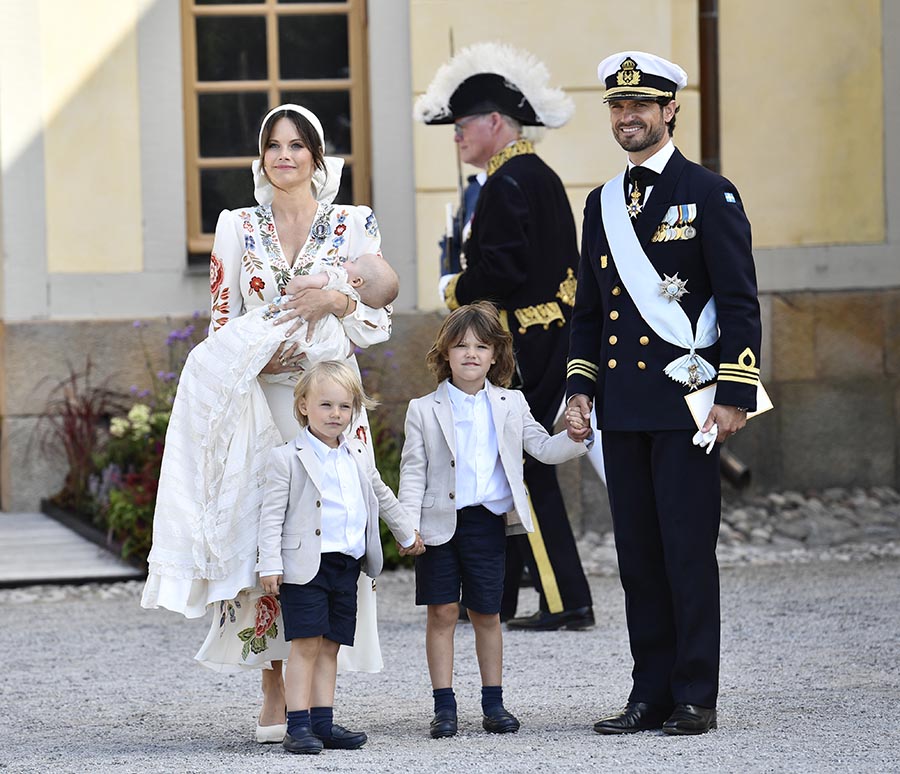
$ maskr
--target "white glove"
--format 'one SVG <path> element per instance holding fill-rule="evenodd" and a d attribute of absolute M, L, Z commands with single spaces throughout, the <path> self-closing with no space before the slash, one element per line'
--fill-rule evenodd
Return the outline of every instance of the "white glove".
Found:
<path fill-rule="evenodd" d="M 709 454 L 714 447 L 718 434 L 718 427 L 716 423 L 714 423 L 708 432 L 704 433 L 700 430 L 693 436 L 692 441 L 694 445 L 706 448 L 706 453 Z"/>
<path fill-rule="evenodd" d="M 441 305 L 445 305 L 445 290 L 451 279 L 457 276 L 457 274 L 445 274 L 440 277 L 438 285 L 438 293 Z"/>

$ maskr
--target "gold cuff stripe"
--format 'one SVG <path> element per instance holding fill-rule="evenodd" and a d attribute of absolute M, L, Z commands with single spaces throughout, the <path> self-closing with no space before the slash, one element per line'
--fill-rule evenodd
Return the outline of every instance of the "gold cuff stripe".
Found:
<path fill-rule="evenodd" d="M 723 368 L 720 367 L 719 374 L 726 374 L 739 377 L 757 380 L 759 379 L 759 373 L 748 372 L 744 370 L 727 367 Z"/>
<path fill-rule="evenodd" d="M 754 373 L 759 374 L 761 369 L 739 363 L 720 363 L 719 369 L 725 369 L 734 370 L 746 373 Z"/>
<path fill-rule="evenodd" d="M 450 311 L 457 309 L 460 305 L 456 297 L 456 287 L 461 275 L 461 273 L 452 277 L 445 288 L 444 293 L 444 300 L 446 305 Z"/>
<path fill-rule="evenodd" d="M 589 361 L 582 359 L 576 359 L 578 358 L 569 360 L 567 365 L 569 369 L 570 368 L 576 365 L 584 366 L 584 367 L 591 369 L 595 372 L 599 372 L 599 366 Z"/>
<path fill-rule="evenodd" d="M 579 369 L 571 369 L 567 374 L 567 378 L 575 376 L 583 376 L 593 382 L 596 382 L 597 378 L 597 374 L 596 373 L 583 370 Z"/>
<path fill-rule="evenodd" d="M 753 386 L 757 386 L 759 383 L 758 379 L 739 377 L 741 376 L 735 376 L 728 374 L 724 374 L 720 373 L 718 377 L 718 381 L 736 382 L 746 384 Z"/>

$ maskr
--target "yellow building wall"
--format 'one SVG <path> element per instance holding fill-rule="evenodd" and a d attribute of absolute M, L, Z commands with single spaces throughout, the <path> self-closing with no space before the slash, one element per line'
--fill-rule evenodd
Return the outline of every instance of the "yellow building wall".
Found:
<path fill-rule="evenodd" d="M 883 242 L 885 238 L 882 40 L 881 0 L 758 0 L 720 3 L 720 73 L 722 145 L 722 172 L 739 187 L 752 223 L 755 246 L 787 246 Z"/>
<path fill-rule="evenodd" d="M 691 158 L 699 158 L 699 104 L 697 88 L 697 45 L 696 0 L 631 0 L 627 14 L 614 12 L 609 4 L 586 0 L 411 0 L 411 54 L 414 98 L 424 92 L 439 66 L 450 57 L 450 33 L 452 29 L 455 50 L 480 41 L 497 40 L 528 50 L 544 62 L 551 74 L 550 83 L 567 91 L 577 105 L 574 117 L 564 128 L 547 131 L 536 150 L 561 177 L 567 189 L 580 235 L 584 200 L 590 190 L 619 172 L 625 165 L 624 153 L 611 137 L 607 108 L 601 100 L 602 87 L 595 74 L 598 63 L 609 54 L 631 47 L 658 53 L 682 64 L 691 76 L 689 86 L 681 95 L 682 110 L 677 120 L 676 143 Z M 414 134 L 418 263 L 418 302 L 421 309 L 442 308 L 436 289 L 439 272 L 438 242 L 445 229 L 445 204 L 457 202 L 457 169 L 452 127 L 415 125 Z M 463 177 L 478 171 L 464 166 Z"/>
<path fill-rule="evenodd" d="M 146 0 L 81 0 L 76 4 L 60 0 L 39 0 L 39 29 L 24 34 L 36 34 L 42 68 L 40 73 L 46 193 L 47 265 L 49 273 L 112 273 L 141 271 L 143 262 L 137 37 L 137 22 Z"/>

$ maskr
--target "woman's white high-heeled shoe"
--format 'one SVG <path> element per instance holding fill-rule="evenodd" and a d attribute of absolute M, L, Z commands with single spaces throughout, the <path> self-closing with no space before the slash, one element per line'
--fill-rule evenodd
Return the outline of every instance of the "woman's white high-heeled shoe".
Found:
<path fill-rule="evenodd" d="M 261 744 L 282 743 L 287 732 L 287 723 L 283 724 L 264 726 L 256 725 L 256 741 Z"/>

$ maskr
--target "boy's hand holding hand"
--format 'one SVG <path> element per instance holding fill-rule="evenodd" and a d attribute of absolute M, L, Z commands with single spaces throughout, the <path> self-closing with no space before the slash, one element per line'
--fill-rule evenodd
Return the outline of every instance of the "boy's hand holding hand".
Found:
<path fill-rule="evenodd" d="M 261 585 L 265 593 L 277 595 L 279 594 L 279 587 L 283 581 L 283 575 L 279 574 L 280 575 L 265 576 L 260 578 Z"/>
<path fill-rule="evenodd" d="M 591 435 L 592 429 L 590 425 L 591 405 L 586 395 L 578 394 L 569 399 L 564 415 L 567 433 L 570 439 L 576 442 L 583 442 Z"/>
<path fill-rule="evenodd" d="M 415 542 L 410 546 L 406 548 L 402 547 L 398 542 L 397 546 L 400 556 L 416 556 L 425 552 L 425 545 L 417 529 L 415 532 Z"/>

